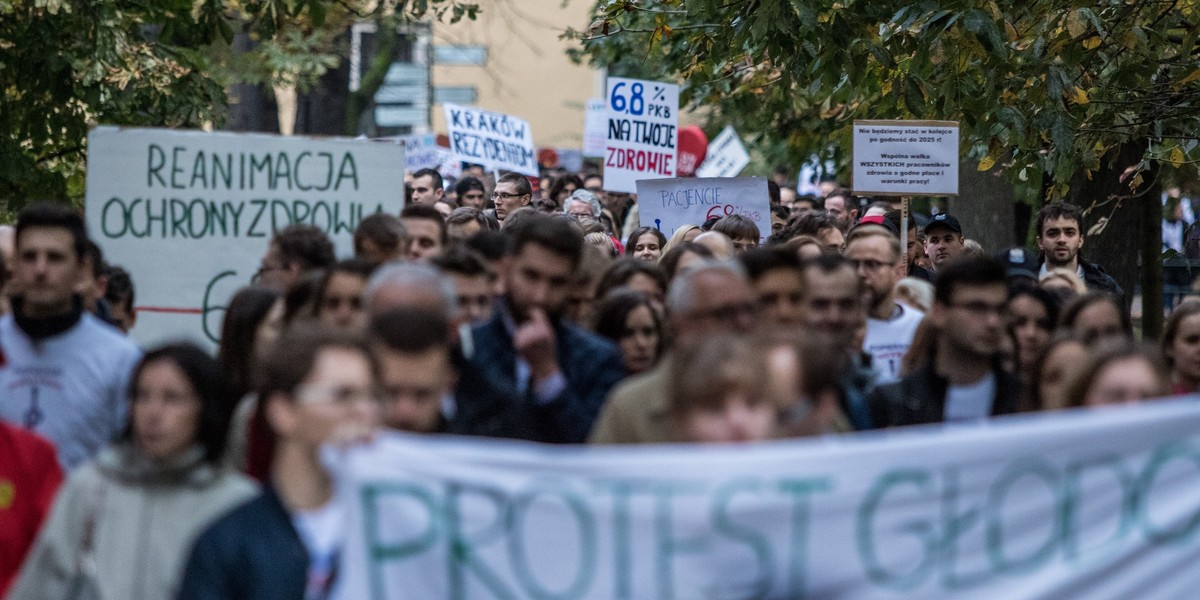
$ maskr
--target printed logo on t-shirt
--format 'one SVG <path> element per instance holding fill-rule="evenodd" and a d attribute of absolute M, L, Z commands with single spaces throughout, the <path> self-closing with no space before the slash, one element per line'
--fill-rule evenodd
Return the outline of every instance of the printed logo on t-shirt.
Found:
<path fill-rule="evenodd" d="M 11 507 L 15 499 L 15 486 L 13 482 L 8 480 L 0 480 L 0 510 L 6 510 Z"/>

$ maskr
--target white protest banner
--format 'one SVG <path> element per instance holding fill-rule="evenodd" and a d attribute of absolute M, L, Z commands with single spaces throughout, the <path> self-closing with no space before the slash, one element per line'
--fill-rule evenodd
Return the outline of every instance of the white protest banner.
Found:
<path fill-rule="evenodd" d="M 227 301 L 236 290 L 252 281 L 274 231 L 295 223 L 312 224 L 330 235 L 340 256 L 352 254 L 352 233 L 362 218 L 379 211 L 398 214 L 404 203 L 403 178 L 404 150 L 403 145 L 344 139 L 101 126 L 89 132 L 86 195 L 86 218 L 90 236 L 101 246 L 109 263 L 127 268 L 136 286 L 138 321 L 132 332 L 139 343 L 147 345 L 173 339 L 187 339 L 211 345 L 217 342 Z"/>
<path fill-rule="evenodd" d="M 959 145 L 959 124 L 951 121 L 855 121 L 853 139 L 853 192 L 860 195 L 938 196 L 958 194 Z"/>
<path fill-rule="evenodd" d="M 767 179 L 759 177 L 742 178 L 692 178 L 648 179 L 637 182 L 638 206 L 641 225 L 656 228 L 669 239 L 677 228 L 684 225 L 701 225 L 709 218 L 738 214 L 755 222 L 759 229 L 761 241 L 770 235 L 771 231 L 769 196 Z"/>
<path fill-rule="evenodd" d="M 448 150 L 437 146 L 435 136 L 429 134 L 419 135 L 401 136 L 393 139 L 405 146 L 405 171 L 410 174 L 422 169 L 438 169 L 445 160 Z"/>
<path fill-rule="evenodd" d="M 391 434 L 346 456 L 334 467 L 350 523 L 340 571 L 346 597 L 382 600 L 421 599 L 562 598 L 585 600 L 698 598 L 843 599 L 1179 599 L 1196 597 L 1200 575 L 1200 402 L 1194 398 L 1133 406 L 1000 418 L 986 423 L 912 428 L 828 438 L 727 446 L 561 447 L 520 442 Z"/>
<path fill-rule="evenodd" d="M 611 77 L 607 81 L 607 136 L 604 167 L 604 187 L 609 191 L 632 193 L 636 191 L 636 182 L 640 180 L 675 176 L 678 141 L 678 86 L 661 82 Z"/>
<path fill-rule="evenodd" d="M 607 104 L 603 98 L 593 98 L 588 100 L 585 105 L 585 113 L 582 150 L 585 157 L 603 157 L 607 146 L 607 133 L 608 119 Z"/>
<path fill-rule="evenodd" d="M 713 141 L 709 143 L 707 155 L 705 160 L 696 171 L 696 177 L 736 177 L 751 162 L 750 157 L 735 129 L 731 125 L 727 125 Z"/>
<path fill-rule="evenodd" d="M 540 175 L 534 149 L 532 132 L 528 122 L 516 116 L 446 103 L 444 107 L 452 152 L 462 161 L 479 164 L 490 170 L 504 169 L 532 176 Z"/>

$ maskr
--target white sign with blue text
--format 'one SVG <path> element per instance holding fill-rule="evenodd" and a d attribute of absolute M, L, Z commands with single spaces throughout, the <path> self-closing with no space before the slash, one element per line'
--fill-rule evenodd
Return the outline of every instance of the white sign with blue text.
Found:
<path fill-rule="evenodd" d="M 539 175 L 531 128 L 526 120 L 511 115 L 446 103 L 444 107 L 451 151 L 464 162 L 479 164 L 490 170 L 508 170 L 531 176 Z"/>
<path fill-rule="evenodd" d="M 663 82 L 611 77 L 607 81 L 607 137 L 604 165 L 604 186 L 607 191 L 635 193 L 638 180 L 675 177 L 677 169 L 679 86 Z"/>
<path fill-rule="evenodd" d="M 748 218 L 758 226 L 761 241 L 771 234 L 771 217 L 767 179 L 759 177 L 741 178 L 682 178 L 641 180 L 637 182 L 638 204 L 641 225 L 656 228 L 669 238 L 677 228 L 686 225 L 700 226 L 711 217 L 723 217 L 736 214 Z"/>

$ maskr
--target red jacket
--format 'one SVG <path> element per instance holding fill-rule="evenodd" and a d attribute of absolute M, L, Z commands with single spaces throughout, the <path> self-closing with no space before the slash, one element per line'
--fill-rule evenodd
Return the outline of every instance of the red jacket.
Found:
<path fill-rule="evenodd" d="M 63 474 L 53 445 L 36 434 L 0 421 L 0 597 L 4 597 L 19 571 L 25 555 L 32 545 L 44 519 L 48 515 L 57 490 L 63 479 Z"/>

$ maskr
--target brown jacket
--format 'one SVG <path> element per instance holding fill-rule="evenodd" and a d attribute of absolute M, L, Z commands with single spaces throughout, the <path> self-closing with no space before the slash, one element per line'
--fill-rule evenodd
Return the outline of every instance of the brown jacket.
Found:
<path fill-rule="evenodd" d="M 628 379 L 617 385 L 609 395 L 589 436 L 588 444 L 627 444 L 666 443 L 674 441 L 671 433 L 668 412 L 668 399 L 671 356 L 667 355 L 653 368 Z"/>

